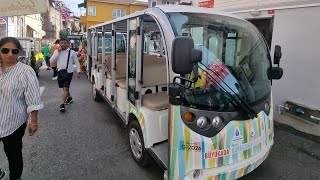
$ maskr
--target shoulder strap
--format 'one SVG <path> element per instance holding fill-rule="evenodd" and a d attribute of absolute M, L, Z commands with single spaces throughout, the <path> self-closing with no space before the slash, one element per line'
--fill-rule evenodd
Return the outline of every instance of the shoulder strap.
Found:
<path fill-rule="evenodd" d="M 66 71 L 68 68 L 69 62 L 71 49 L 69 49 L 68 55 L 67 64 Z"/>

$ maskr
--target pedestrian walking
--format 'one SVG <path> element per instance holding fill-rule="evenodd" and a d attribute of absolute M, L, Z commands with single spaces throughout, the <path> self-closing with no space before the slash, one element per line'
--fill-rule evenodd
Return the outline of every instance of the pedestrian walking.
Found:
<path fill-rule="evenodd" d="M 50 65 L 53 71 L 53 75 L 52 80 L 57 80 L 57 62 L 53 62 L 52 64 L 50 61 Z M 59 49 L 60 45 L 59 44 L 60 40 L 58 39 L 57 39 L 54 44 L 55 45 L 51 46 L 50 51 L 50 57 L 52 57 L 55 50 Z"/>
<path fill-rule="evenodd" d="M 47 67 L 47 71 L 48 70 L 52 69 L 50 67 L 50 56 L 51 58 L 50 52 L 51 46 L 49 44 L 49 42 L 44 48 L 43 46 L 42 53 L 45 59 Z"/>
<path fill-rule="evenodd" d="M 40 89 L 38 80 L 34 71 L 31 67 L 20 62 L 18 62 L 19 52 L 23 49 L 20 43 L 16 38 L 10 37 L 6 37 L 0 40 L 0 140 L 3 144 L 5 153 L 9 162 L 10 180 L 20 179 L 22 174 L 23 168 L 22 145 L 22 139 L 24 135 L 26 127 L 28 127 L 29 136 L 32 136 L 38 129 L 38 110 L 43 108 L 40 98 Z M 0 168 L 0 180 L 4 177 L 5 173 Z"/>
<path fill-rule="evenodd" d="M 80 42 L 78 53 L 78 60 L 80 64 L 80 68 L 81 72 L 85 72 L 85 64 L 84 66 L 85 62 L 85 57 L 87 52 L 86 51 L 86 41 L 85 41 L 81 43 Z"/>
<path fill-rule="evenodd" d="M 63 88 L 63 93 L 62 102 L 60 106 L 60 111 L 64 112 L 65 110 L 65 104 L 70 104 L 73 100 L 73 99 L 70 93 L 70 85 L 72 80 L 73 74 L 75 70 L 74 65 L 76 66 L 77 78 L 78 80 L 80 77 L 80 66 L 76 52 L 70 49 L 69 46 L 69 41 L 66 39 L 60 39 L 60 48 L 54 51 L 53 55 L 50 60 L 51 63 L 57 62 L 58 74 L 58 82 L 59 88 Z"/>

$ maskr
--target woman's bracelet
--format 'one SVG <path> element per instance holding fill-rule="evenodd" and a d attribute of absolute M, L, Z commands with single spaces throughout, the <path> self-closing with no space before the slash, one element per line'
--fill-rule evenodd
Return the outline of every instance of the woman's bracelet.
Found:
<path fill-rule="evenodd" d="M 38 124 L 35 124 L 31 122 L 29 124 L 31 125 L 38 126 Z"/>

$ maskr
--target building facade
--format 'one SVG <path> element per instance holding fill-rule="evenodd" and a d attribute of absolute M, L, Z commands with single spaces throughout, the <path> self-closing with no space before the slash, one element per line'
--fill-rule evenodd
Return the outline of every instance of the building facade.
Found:
<path fill-rule="evenodd" d="M 48 12 L 44 14 L 42 14 L 43 22 L 43 29 L 46 33 L 47 34 L 43 37 L 46 39 L 55 39 L 59 38 L 59 33 L 62 28 L 62 19 L 61 14 L 57 9 L 52 6 L 51 6 Z"/>
<path fill-rule="evenodd" d="M 275 45 L 280 45 L 282 48 L 281 66 L 285 72 L 281 80 L 273 81 L 274 116 L 276 121 L 293 127 L 304 132 L 320 136 L 320 100 L 318 93 L 320 90 L 320 84 L 318 78 L 320 75 L 318 68 L 320 65 L 318 58 L 319 55 L 320 37 L 316 35 L 320 28 L 320 24 L 317 23 L 320 16 L 320 2 L 315 0 L 304 0 L 306 1 L 290 0 L 250 1 L 245 5 L 229 0 L 219 1 L 215 2 L 215 8 L 230 12 L 250 21 L 258 28 L 267 41 L 270 49 L 272 59 Z M 303 111 L 295 111 L 299 109 L 303 109 Z M 291 102 L 295 105 L 290 105 Z"/>
<path fill-rule="evenodd" d="M 46 32 L 42 30 L 42 19 L 40 14 L 35 14 L 31 15 L 21 16 L 8 17 L 8 36 L 15 37 L 32 37 L 41 38 L 46 35 Z"/>
<path fill-rule="evenodd" d="M 149 3 L 145 2 L 138 1 L 132 0 L 88 0 L 81 4 L 79 4 L 79 7 L 83 7 L 86 8 L 86 16 L 81 16 L 80 18 L 82 23 L 84 23 L 88 29 L 91 26 L 111 20 L 115 19 L 116 18 L 128 15 L 137 11 L 139 11 L 147 8 Z"/>

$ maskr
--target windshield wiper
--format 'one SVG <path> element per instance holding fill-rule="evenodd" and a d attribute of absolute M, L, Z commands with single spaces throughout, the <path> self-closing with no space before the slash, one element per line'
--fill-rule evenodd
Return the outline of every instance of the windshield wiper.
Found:
<path fill-rule="evenodd" d="M 253 119 L 253 118 L 257 117 L 257 114 L 253 108 L 246 102 L 241 99 L 243 98 L 240 98 L 226 82 L 222 79 L 221 78 L 217 73 L 210 69 L 205 65 L 201 62 L 199 63 L 201 64 L 213 73 L 214 73 L 216 77 L 218 77 L 220 81 L 224 83 L 234 95 L 234 96 L 221 85 L 213 76 L 204 69 L 199 66 L 200 69 L 206 72 L 206 75 L 210 77 L 213 81 L 214 80 L 219 87 L 221 89 L 239 106 L 237 107 L 240 107 L 247 113 L 249 117 Z"/>

